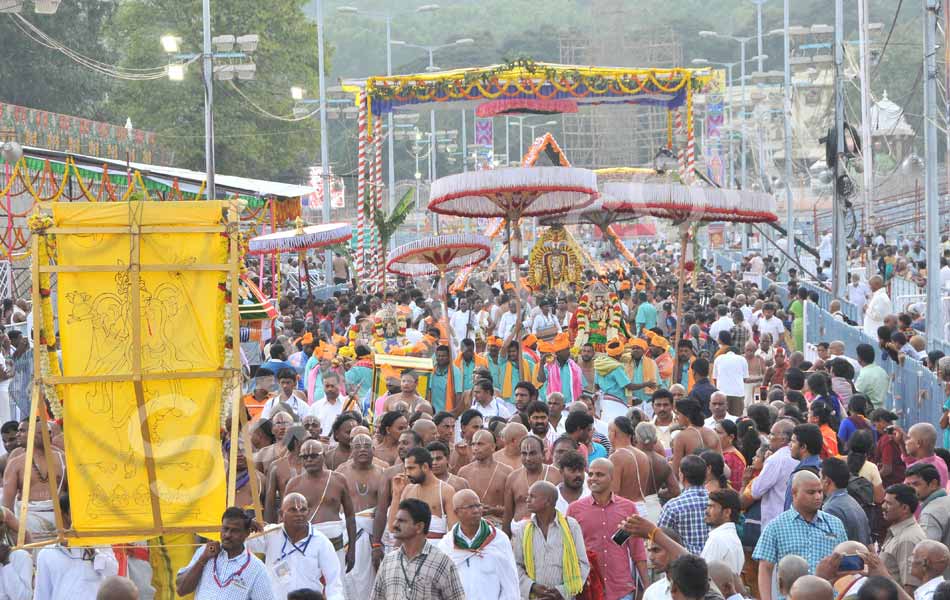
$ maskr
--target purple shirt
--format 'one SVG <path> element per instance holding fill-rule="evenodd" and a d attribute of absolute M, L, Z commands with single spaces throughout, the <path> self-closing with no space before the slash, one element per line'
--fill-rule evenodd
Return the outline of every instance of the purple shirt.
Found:
<path fill-rule="evenodd" d="M 920 459 L 915 460 L 914 457 L 907 455 L 902 455 L 902 458 L 906 466 L 909 467 L 915 464 L 920 463 L 933 465 L 938 471 L 941 488 L 946 489 L 948 481 L 948 471 L 946 462 L 937 455 L 933 455 Z"/>
<path fill-rule="evenodd" d="M 763 530 L 768 523 L 783 512 L 785 496 L 789 480 L 799 461 L 792 457 L 788 446 L 784 446 L 766 459 L 761 474 L 752 482 L 751 491 L 754 498 L 761 499 L 761 526 Z"/>

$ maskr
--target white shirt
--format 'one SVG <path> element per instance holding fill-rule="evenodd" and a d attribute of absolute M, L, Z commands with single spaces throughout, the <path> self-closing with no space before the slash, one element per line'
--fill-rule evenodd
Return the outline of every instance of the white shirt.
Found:
<path fill-rule="evenodd" d="M 721 331 L 730 331 L 734 326 L 734 322 L 728 315 L 717 318 L 717 320 L 712 323 L 709 329 L 709 337 L 718 342 L 718 336 Z"/>
<path fill-rule="evenodd" d="M 335 420 L 343 411 L 345 400 L 338 396 L 335 402 L 331 403 L 326 397 L 314 403 L 310 408 L 310 414 L 316 417 L 321 425 L 323 436 L 329 437 L 332 431 L 332 425 Z"/>
<path fill-rule="evenodd" d="M 848 300 L 857 307 L 863 307 L 871 293 L 870 289 L 867 283 L 860 281 L 856 283 L 851 282 L 848 286 Z"/>
<path fill-rule="evenodd" d="M 291 407 L 296 415 L 298 422 L 304 416 L 309 413 L 311 408 L 309 404 L 294 393 L 288 400 L 283 400 L 284 403 Z M 279 394 L 266 402 L 261 412 L 261 419 L 270 419 L 274 414 L 279 403 L 281 402 Z"/>
<path fill-rule="evenodd" d="M 474 333 L 475 325 L 472 314 L 470 310 L 464 311 L 455 310 L 452 314 L 449 320 L 455 343 L 460 344 L 463 339 L 470 338 L 474 339 Z"/>
<path fill-rule="evenodd" d="M 93 548 L 94 555 L 92 560 L 84 559 L 83 554 L 86 549 L 81 547 L 67 548 L 58 545 L 41 549 L 37 556 L 35 600 L 73 600 L 81 598 L 95 598 L 102 580 L 118 574 L 118 563 L 111 547 L 99 547 Z"/>
<path fill-rule="evenodd" d="M 30 600 L 33 596 L 33 563 L 30 553 L 25 550 L 13 550 L 10 554 L 8 564 L 0 567 L 0 600 Z"/>
<path fill-rule="evenodd" d="M 914 600 L 931 600 L 937 587 L 944 581 L 944 577 L 940 575 L 928 581 L 916 589 L 914 593 Z"/>
<path fill-rule="evenodd" d="M 561 330 L 561 326 L 556 315 L 552 313 L 545 315 L 543 313 L 535 316 L 532 322 L 531 330 L 533 334 L 537 335 L 546 328 L 555 327 L 559 333 Z"/>
<path fill-rule="evenodd" d="M 507 311 L 499 317 L 495 335 L 504 340 L 512 331 L 517 321 L 518 315 L 509 311 Z"/>
<path fill-rule="evenodd" d="M 449 530 L 436 546 L 454 561 L 467 598 L 473 600 L 485 599 L 498 600 L 520 600 L 521 596 L 520 585 L 510 538 L 499 528 L 495 528 L 495 537 L 477 552 L 456 549 L 454 545 L 454 528 Z M 468 538 L 459 527 L 459 535 L 470 544 L 474 541 Z"/>
<path fill-rule="evenodd" d="M 262 536 L 247 540 L 246 545 L 252 552 L 265 554 L 265 567 L 276 600 L 285 600 L 288 593 L 295 590 L 309 588 L 323 593 L 327 600 L 343 600 L 343 587 L 340 569 L 340 563 L 332 544 L 325 535 L 310 524 L 309 536 L 295 544 L 291 542 L 285 532 L 283 526 L 272 529 Z M 321 577 L 326 583 L 325 588 L 321 581 Z"/>
<path fill-rule="evenodd" d="M 766 333 L 771 334 L 773 344 L 780 345 L 784 342 L 785 327 L 781 320 L 773 315 L 771 318 L 760 317 L 757 321 L 757 325 L 760 336 Z"/>
<path fill-rule="evenodd" d="M 878 336 L 877 332 L 878 328 L 884 324 L 885 317 L 893 312 L 893 307 L 890 299 L 887 294 L 886 288 L 881 287 L 873 294 L 868 303 L 865 314 L 864 321 L 864 332 L 873 340 L 877 340 Z"/>
<path fill-rule="evenodd" d="M 513 414 L 515 409 L 509 405 L 504 401 L 497 397 L 493 397 L 492 401 L 486 406 L 481 404 L 477 400 L 473 400 L 470 408 L 478 411 L 486 421 L 491 417 L 498 416 L 507 419 Z"/>
<path fill-rule="evenodd" d="M 663 573 L 660 578 L 647 588 L 643 596 L 643 600 L 670 600 L 671 596 L 670 589 L 670 582 Z"/>
<path fill-rule="evenodd" d="M 946 265 L 941 268 L 940 272 L 941 282 L 941 287 L 946 290 L 950 285 L 950 265 Z"/>
<path fill-rule="evenodd" d="M 714 359 L 712 377 L 717 388 L 728 396 L 745 396 L 745 384 L 744 379 L 749 376 L 748 363 L 744 357 L 730 351 Z"/>
<path fill-rule="evenodd" d="M 730 567 L 735 574 L 742 573 L 745 558 L 741 542 L 738 537 L 735 524 L 730 521 L 710 530 L 707 540 L 700 555 L 708 563 L 712 561 L 721 561 Z"/>
<path fill-rule="evenodd" d="M 746 305 L 739 307 L 744 317 L 744 322 L 748 324 L 750 327 L 754 325 L 757 318 L 751 306 Z"/>
<path fill-rule="evenodd" d="M 563 483 L 556 486 L 558 493 L 558 498 L 555 509 L 565 515 L 570 504 L 562 494 L 561 489 Z M 582 487 L 581 495 L 578 498 L 578 500 L 582 499 L 591 495 L 591 493 L 585 477 Z"/>
<path fill-rule="evenodd" d="M 729 420 L 727 421 L 736 422 L 738 418 L 726 412 L 725 418 L 721 420 L 717 420 L 713 415 L 705 419 L 704 426 L 712 429 L 715 425 L 723 420 Z"/>
<path fill-rule="evenodd" d="M 202 570 L 202 575 L 194 594 L 194 600 L 273 600 L 274 597 L 264 563 L 246 549 L 233 558 L 229 557 L 227 552 L 223 550 L 212 560 L 208 560 Z M 178 571 L 178 575 L 188 572 L 197 562 L 204 550 L 204 546 L 198 546 L 189 564 Z M 74 596 L 74 598 L 85 598 L 88 596 Z"/>

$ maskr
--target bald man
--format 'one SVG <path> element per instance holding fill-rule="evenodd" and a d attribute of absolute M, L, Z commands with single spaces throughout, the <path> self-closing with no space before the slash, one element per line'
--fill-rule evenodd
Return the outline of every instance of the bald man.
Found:
<path fill-rule="evenodd" d="M 937 442 L 937 431 L 932 423 L 917 423 L 908 430 L 905 437 L 899 429 L 895 440 L 904 445 L 904 454 L 902 458 L 907 468 L 919 463 L 933 465 L 937 470 L 940 477 L 940 488 L 946 489 L 948 481 L 948 469 L 945 461 L 935 454 L 935 449 Z"/>
<path fill-rule="evenodd" d="M 913 551 L 911 558 L 911 572 L 922 584 L 916 589 L 914 594 L 915 600 L 931 600 L 937 587 L 944 581 L 944 574 L 950 565 L 950 551 L 943 543 L 928 539 L 917 544 Z"/>
<path fill-rule="evenodd" d="M 753 560 L 759 560 L 758 577 L 760 600 L 772 600 L 777 597 L 777 581 L 774 570 L 781 558 L 790 554 L 800 555 L 808 562 L 809 571 L 813 572 L 819 561 L 832 552 L 838 544 L 848 539 L 843 523 L 836 517 L 820 510 L 823 500 L 822 486 L 819 477 L 810 471 L 798 471 L 792 477 L 792 507 L 764 526 L 752 556 Z M 818 530 L 824 535 L 815 535 Z"/>
<path fill-rule="evenodd" d="M 797 555 L 791 554 L 783 557 L 779 562 L 777 568 L 777 585 L 780 595 L 787 597 L 790 593 L 791 587 L 797 579 L 809 573 L 809 567 L 805 559 Z"/>
<path fill-rule="evenodd" d="M 412 430 L 419 434 L 422 439 L 422 445 L 425 446 L 436 440 L 438 431 L 434 422 L 428 419 L 419 418 L 412 426 Z"/>
<path fill-rule="evenodd" d="M 740 577 L 732 571 L 732 567 L 721 561 L 714 560 L 707 563 L 709 577 L 715 584 L 724 598 L 729 599 L 736 595 L 740 598 L 743 598 L 742 592 L 743 588 Z"/>
<path fill-rule="evenodd" d="M 567 515 L 577 520 L 584 535 L 585 546 L 597 556 L 606 598 L 623 598 L 636 592 L 637 586 L 628 565 L 634 564 L 642 582 L 648 581 L 645 546 L 642 539 L 630 536 L 620 547 L 610 538 L 621 526 L 625 518 L 638 512 L 636 505 L 633 501 L 612 492 L 615 465 L 607 458 L 598 458 L 589 465 L 587 481 L 592 494 L 571 503 L 567 510 Z"/>
<path fill-rule="evenodd" d="M 342 570 L 349 572 L 355 563 L 355 553 L 356 543 L 345 546 L 343 536 L 345 527 L 347 539 L 356 540 L 355 518 L 353 504 L 346 481 L 341 474 L 324 469 L 326 450 L 322 442 L 308 439 L 301 447 L 299 457 L 305 470 L 303 474 L 293 477 L 287 484 L 285 493 L 298 492 L 305 497 L 310 508 L 309 522 L 315 524 L 315 529 L 327 536 L 338 553 Z M 344 515 L 345 520 L 341 521 L 340 516 L 341 511 Z"/>
<path fill-rule="evenodd" d="M 386 483 L 383 467 L 374 461 L 372 439 L 368 434 L 360 433 L 351 439 L 351 458 L 337 469 L 338 473 L 344 477 L 352 500 L 357 531 L 355 544 L 356 548 L 353 569 L 344 576 L 344 589 L 347 598 L 365 599 L 371 595 L 375 573 L 372 564 L 372 546 L 371 542 L 375 512 Z"/>
<path fill-rule="evenodd" d="M 522 456 L 523 466 L 511 472 L 506 479 L 504 503 L 505 510 L 502 523 L 506 533 L 513 533 L 513 523 L 517 523 L 529 518 L 532 511 L 530 507 L 529 494 L 531 485 L 538 481 L 546 481 L 551 482 L 553 486 L 561 482 L 561 475 L 557 467 L 543 463 L 545 449 L 543 440 L 535 435 L 524 436 L 520 445 Z"/>
<path fill-rule="evenodd" d="M 529 433 L 527 429 L 522 423 L 508 423 L 502 430 L 501 435 L 505 443 L 504 448 L 494 453 L 494 457 L 496 461 L 509 467 L 514 471 L 522 467 L 522 463 L 520 451 L 521 440 Z"/>
<path fill-rule="evenodd" d="M 506 479 L 513 469 L 497 460 L 495 456 L 494 436 L 488 430 L 480 430 L 474 434 L 472 444 L 472 452 L 474 461 L 462 467 L 459 471 L 459 476 L 467 481 L 472 490 L 479 496 L 483 511 L 483 517 L 496 526 L 501 526 L 504 509 L 504 496 Z"/>
<path fill-rule="evenodd" d="M 582 583 L 577 588 L 569 591 L 565 583 L 565 559 L 572 561 L 571 569 L 579 573 L 580 582 L 586 581 L 590 571 L 583 531 L 576 520 L 569 516 L 563 517 L 568 531 L 563 530 L 555 507 L 558 495 L 555 485 L 547 481 L 536 481 L 529 487 L 526 502 L 532 516 L 526 523 L 515 528 L 512 542 L 519 579 L 522 598 L 556 598 L 560 597 L 569 600 L 581 591 Z M 565 556 L 564 541 L 568 535 L 573 539 L 576 552 L 572 556 Z M 528 547 L 532 553 L 530 570 L 524 556 L 526 536 L 529 540 Z"/>
<path fill-rule="evenodd" d="M 806 575 L 801 577 L 792 585 L 790 593 L 789 600 L 834 600 L 835 595 L 833 587 L 828 581 L 812 575 Z"/>
<path fill-rule="evenodd" d="M 96 595 L 96 600 L 139 600 L 139 595 L 138 590 L 134 583 L 126 577 L 114 576 L 110 576 L 103 580 Z"/>
<path fill-rule="evenodd" d="M 265 564 L 273 595 L 276 600 L 286 599 L 288 593 L 297 589 L 312 589 L 323 593 L 327 600 L 344 600 L 343 587 L 340 566 L 333 543 L 309 521 L 311 512 L 307 499 L 299 492 L 289 492 L 283 499 L 280 509 L 281 525 L 268 527 L 262 536 L 247 539 L 246 544 L 249 551 L 265 555 Z"/>
<path fill-rule="evenodd" d="M 438 543 L 438 548 L 451 558 L 456 565 L 467 597 L 472 599 L 485 598 L 504 600 L 519 600 L 521 596 L 518 575 L 511 543 L 506 534 L 483 517 L 483 504 L 474 490 L 466 489 L 455 493 L 453 499 L 458 521 Z"/>

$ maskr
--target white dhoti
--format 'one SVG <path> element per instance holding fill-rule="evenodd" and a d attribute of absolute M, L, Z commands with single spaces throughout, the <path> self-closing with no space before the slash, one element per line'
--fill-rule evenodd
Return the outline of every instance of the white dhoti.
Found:
<path fill-rule="evenodd" d="M 658 521 L 662 508 L 658 495 L 652 494 L 645 497 L 644 501 L 640 501 L 635 503 L 639 515 L 656 524 Z"/>
<path fill-rule="evenodd" d="M 314 528 L 321 532 L 329 539 L 335 550 L 339 561 L 341 573 L 345 573 L 345 524 L 342 519 L 337 521 L 329 521 L 313 524 Z"/>
<path fill-rule="evenodd" d="M 51 539 L 56 537 L 57 532 L 53 504 L 53 500 L 41 500 L 28 502 L 27 520 L 26 527 L 33 541 L 42 541 Z M 19 519 L 19 511 L 23 501 L 17 503 L 17 515 Z"/>
<path fill-rule="evenodd" d="M 349 543 L 356 543 L 354 567 L 349 573 L 345 573 L 343 581 L 345 597 L 349 600 L 366 600 L 371 596 L 375 578 L 375 572 L 372 562 L 372 545 L 371 541 L 375 509 L 371 509 L 355 514 L 355 520 L 357 532 L 355 541 Z"/>
<path fill-rule="evenodd" d="M 152 567 L 149 561 L 130 557 L 128 560 L 128 576 L 133 582 L 139 590 L 139 600 L 154 600 L 156 591 L 152 585 L 153 571 Z"/>

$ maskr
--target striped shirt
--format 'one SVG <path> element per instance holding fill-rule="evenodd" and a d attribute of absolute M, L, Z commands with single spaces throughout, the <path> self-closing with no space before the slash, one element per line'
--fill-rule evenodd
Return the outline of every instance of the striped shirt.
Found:
<path fill-rule="evenodd" d="M 387 554 L 380 565 L 372 592 L 371 600 L 465 600 L 466 595 L 454 562 L 443 552 L 427 541 L 422 550 L 415 558 L 408 559 L 402 549 Z"/>

